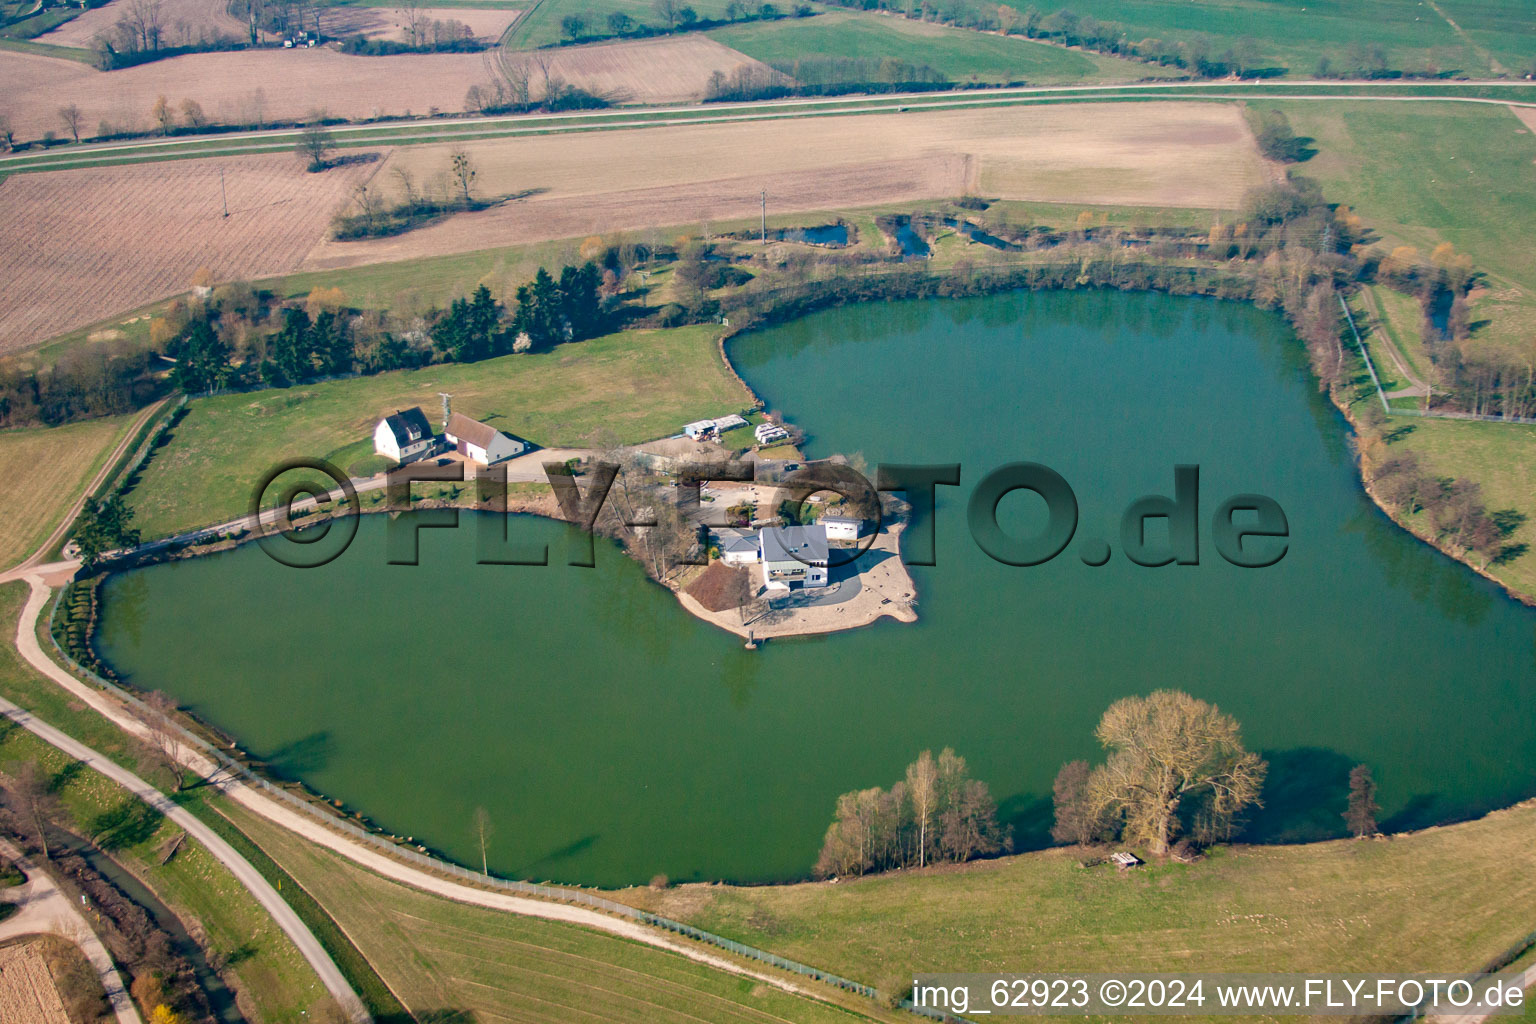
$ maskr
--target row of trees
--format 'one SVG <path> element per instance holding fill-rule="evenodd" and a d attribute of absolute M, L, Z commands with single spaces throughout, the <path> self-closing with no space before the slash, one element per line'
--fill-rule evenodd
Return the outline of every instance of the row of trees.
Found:
<path fill-rule="evenodd" d="M 1010 849 L 1012 841 L 998 822 L 995 805 L 985 783 L 970 778 L 965 760 L 946 747 L 936 758 L 927 750 L 907 767 L 904 778 L 887 790 L 877 787 L 844 794 L 838 798 L 834 821 L 828 830 L 814 870 L 818 877 L 857 875 L 896 868 L 925 866 L 934 863 L 956 863 Z"/>
<path fill-rule="evenodd" d="M 740 65 L 729 74 L 719 70 L 712 73 L 705 91 L 705 102 L 736 102 L 765 99 L 791 95 L 837 95 L 850 92 L 882 92 L 942 89 L 951 87 L 954 83 L 941 72 L 928 65 L 918 65 L 894 58 L 871 59 L 838 57 L 809 57 L 763 66 Z"/>
<path fill-rule="evenodd" d="M 560 23 L 563 39 L 572 43 L 604 38 L 622 38 L 643 37 L 679 31 L 694 31 L 742 21 L 775 20 L 785 16 L 779 7 L 771 2 L 751 6 L 732 0 L 726 5 L 723 18 L 702 18 L 694 8 L 678 0 L 653 0 L 650 9 L 659 24 L 653 25 L 638 21 L 627 12 L 614 10 L 601 19 L 590 10 L 574 11 L 563 16 Z M 806 17 L 813 13 L 809 5 L 799 3 L 794 10 L 795 17 Z"/>
<path fill-rule="evenodd" d="M 1472 556 L 1483 566 L 1505 563 L 1525 553 L 1526 544 L 1510 542 L 1510 538 L 1525 521 L 1526 515 L 1514 509 L 1487 510 L 1478 483 L 1442 477 L 1428 471 L 1413 452 L 1395 452 L 1376 461 L 1372 469 L 1376 492 L 1383 502 L 1407 517 L 1419 517 L 1436 541 L 1457 552 Z"/>
<path fill-rule="evenodd" d="M 479 169 L 468 150 L 456 149 L 450 153 L 447 168 L 424 181 L 418 181 L 406 167 L 396 167 L 393 172 L 395 186 L 392 199 L 376 185 L 364 181 L 355 187 L 350 201 L 333 215 L 331 227 L 334 237 L 344 240 L 401 234 L 452 213 L 481 209 L 488 204 L 475 195 Z M 329 165 L 328 155 L 332 145 L 331 137 L 322 128 L 308 129 L 299 144 L 298 153 L 312 171 L 325 170 Z"/>
<path fill-rule="evenodd" d="M 422 18 L 407 21 L 405 41 L 370 38 L 360 34 L 349 37 L 342 43 L 342 51 L 350 55 L 376 56 L 406 53 L 463 52 L 478 52 L 489 48 L 489 44 L 479 39 L 467 24 L 453 19 L 441 20 Z"/>
<path fill-rule="evenodd" d="M 97 344 L 63 354 L 50 366 L 35 370 L 8 363 L 0 364 L 0 427 L 50 425 L 129 412 L 151 400 L 157 388 L 147 377 L 155 355 L 122 339 Z"/>

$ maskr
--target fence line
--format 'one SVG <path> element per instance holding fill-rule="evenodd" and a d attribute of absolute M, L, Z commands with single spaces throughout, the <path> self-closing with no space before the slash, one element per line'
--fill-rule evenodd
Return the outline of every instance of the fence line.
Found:
<path fill-rule="evenodd" d="M 1364 345 L 1349 308 L 1343 296 L 1339 294 L 1338 298 L 1360 352 L 1364 360 L 1384 411 L 1389 415 L 1393 412 L 1383 390 L 1371 359 Z"/>
<path fill-rule="evenodd" d="M 665 917 L 576 889 L 498 878 L 402 846 L 325 810 L 266 780 L 199 735 L 172 721 L 180 737 L 213 761 L 231 777 L 310 816 L 353 839 L 367 843 L 416 866 L 490 888 L 562 902 L 576 903 L 652 926 L 872 999 L 878 998 L 879 992 L 873 987 Z M 78 664 L 54 637 L 54 627 L 65 588 L 56 590 L 50 609 L 47 634 L 57 656 L 72 673 L 110 693 L 146 718 L 152 713 L 136 695 Z M 940 1019 L 945 1015 L 931 1008 L 916 1006 L 903 997 L 898 1006 L 924 1016 Z"/>
<path fill-rule="evenodd" d="M 1370 357 L 1364 346 L 1350 309 L 1341 294 L 1339 301 L 1371 377 L 1384 410 L 1389 415 L 1407 415 L 1428 418 L 1519 424 L 1536 424 L 1536 417 L 1517 417 L 1454 411 L 1433 411 L 1417 408 L 1394 408 L 1389 404 Z"/>

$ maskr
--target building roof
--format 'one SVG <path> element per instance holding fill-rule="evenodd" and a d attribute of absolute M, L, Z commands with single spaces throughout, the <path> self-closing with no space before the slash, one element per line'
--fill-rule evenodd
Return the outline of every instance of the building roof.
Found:
<path fill-rule="evenodd" d="M 444 431 L 458 439 L 483 449 L 488 449 L 500 432 L 487 424 L 474 420 L 460 413 L 455 412 L 451 414 Z"/>
<path fill-rule="evenodd" d="M 716 531 L 717 543 L 722 553 L 756 553 L 758 545 L 757 538 L 749 531 L 723 529 Z"/>
<path fill-rule="evenodd" d="M 861 525 L 865 521 L 859 517 L 831 515 L 826 515 L 818 518 L 817 522 L 827 525 Z"/>
<path fill-rule="evenodd" d="M 722 433 L 730 430 L 746 426 L 747 422 L 744 418 L 737 414 L 730 414 L 726 416 L 717 418 L 713 422 L 716 429 Z"/>
<path fill-rule="evenodd" d="M 683 432 L 689 434 L 698 431 L 703 431 L 713 429 L 715 420 L 702 420 L 692 422 L 684 425 Z"/>
<path fill-rule="evenodd" d="M 768 562 L 798 561 L 805 563 L 825 563 L 828 558 L 828 546 L 825 527 L 814 525 L 810 526 L 767 527 L 760 533 L 763 561 Z"/>
<path fill-rule="evenodd" d="M 383 417 L 383 421 L 389 428 L 398 446 L 404 447 L 435 436 L 426 417 L 418 406 Z"/>

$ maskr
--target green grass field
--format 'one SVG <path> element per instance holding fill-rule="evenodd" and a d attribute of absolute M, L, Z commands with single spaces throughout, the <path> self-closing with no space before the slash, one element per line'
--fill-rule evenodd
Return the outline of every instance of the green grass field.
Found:
<path fill-rule="evenodd" d="M 1473 822 L 1375 841 L 1223 849 L 1192 865 L 1164 864 L 1121 873 L 1111 866 L 1078 868 L 1080 854 L 1061 848 L 964 866 L 828 883 L 757 887 L 685 886 L 659 894 L 637 889 L 624 892 L 705 929 L 864 981 L 922 971 L 1284 971 L 1463 970 L 1479 967 L 1531 932 L 1536 894 L 1536 849 L 1528 840 L 1536 824 L 1536 802 Z"/>
<path fill-rule="evenodd" d="M 1504 347 L 1527 345 L 1536 320 L 1536 175 L 1532 174 L 1536 137 L 1507 108 L 1491 105 L 1416 102 L 1396 104 L 1321 101 L 1276 104 L 1286 111 L 1298 135 L 1313 137 L 1317 156 L 1297 167 L 1299 173 L 1319 179 L 1329 200 L 1352 206 L 1381 238 L 1380 246 L 1414 245 L 1425 259 L 1438 243 L 1448 241 L 1472 258 L 1476 269 L 1486 274 L 1488 290 L 1473 302 L 1474 321 L 1486 321 L 1473 338 Z"/>
<path fill-rule="evenodd" d="M 200 925 L 211 953 L 226 960 L 245 999 L 261 1019 L 275 1024 L 300 1024 L 330 999 L 319 980 L 289 940 L 243 886 L 197 842 L 188 840 L 168 863 L 161 866 L 159 847 L 181 830 L 149 811 L 138 800 L 93 771 L 68 769 L 69 758 L 8 721 L 0 725 L 0 771 L 11 773 L 22 760 L 38 760 L 49 772 L 64 774 L 56 792 L 80 834 L 101 834 L 99 842 L 185 920 Z M 0 645 L 0 694 L 128 767 L 141 771 L 142 750 L 116 727 L 37 674 L 22 661 L 13 644 Z M 15 623 L 28 590 L 22 582 L 0 586 L 0 622 Z M 108 821 L 118 821 L 115 831 L 105 832 Z"/>
<path fill-rule="evenodd" d="M 1205 35 L 1215 56 L 1244 36 L 1258 41 L 1264 67 L 1287 69 L 1292 77 L 1312 76 L 1320 55 L 1342 62 L 1353 45 L 1380 45 L 1386 49 L 1391 67 L 1416 69 L 1428 66 L 1478 77 L 1491 71 L 1486 45 L 1497 35 L 1506 34 L 1496 48 L 1512 62 L 1518 52 L 1528 61 L 1536 48 L 1536 33 L 1522 0 L 1449 0 L 1440 6 L 1466 29 L 1465 17 L 1479 27 L 1471 41 L 1461 36 L 1428 4 L 1413 0 L 1127 0 L 1097 0 L 1087 9 L 1055 0 L 1031 4 L 1023 0 L 1009 0 L 1020 11 L 1032 6 L 1047 13 L 1064 7 L 1123 25 L 1130 39 L 1156 38 L 1181 41 Z M 1473 18 L 1469 11 L 1474 8 L 1483 13 Z"/>
<path fill-rule="evenodd" d="M 675 954 L 573 925 L 540 920 L 459 904 L 386 880 L 289 834 L 235 804 L 228 806 L 229 817 L 306 888 L 353 937 L 378 972 L 419 1021 L 452 1010 L 474 1020 L 652 1022 L 690 1020 L 734 1024 L 801 1022 L 812 1024 L 866 1020 L 899 1021 L 906 1016 L 881 1010 L 868 1001 L 825 987 L 825 1002 L 792 995 L 767 984 L 715 970 Z"/>
<path fill-rule="evenodd" d="M 1159 75 L 1156 66 L 1069 50 L 1016 37 L 1001 36 L 876 15 L 839 11 L 808 19 L 727 26 L 707 33 L 713 38 L 760 61 L 774 64 L 812 57 L 837 57 L 871 59 L 895 58 L 919 66 L 927 64 L 956 82 L 1059 84 L 1115 80 L 1126 81 Z"/>
<path fill-rule="evenodd" d="M 439 366 L 321 384 L 193 400 L 183 421 L 169 432 L 169 442 L 153 456 L 128 498 L 146 540 L 243 515 L 260 475 L 281 459 L 297 456 L 354 458 L 358 442 L 370 436 L 380 416 L 419 404 L 435 424 L 440 418 L 439 391 L 453 393 L 455 409 L 546 447 L 629 443 L 670 435 L 689 420 L 744 410 L 751 398 L 721 363 L 714 328 L 702 326 L 663 331 L 632 331 L 562 346 L 551 352 L 503 357 L 476 364 Z"/>
<path fill-rule="evenodd" d="M 105 457 L 113 449 L 134 417 L 127 415 L 85 421 L 53 428 L 31 428 L 0 431 L 0 533 L 0 567 L 8 568 L 30 555 L 58 526 L 65 512 L 81 495 L 87 483 L 101 470 Z"/>

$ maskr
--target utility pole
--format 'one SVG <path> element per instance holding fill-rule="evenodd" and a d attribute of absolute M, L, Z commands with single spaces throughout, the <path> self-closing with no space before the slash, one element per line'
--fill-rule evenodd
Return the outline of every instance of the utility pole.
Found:
<path fill-rule="evenodd" d="M 761 244 L 766 245 L 766 188 L 761 193 L 762 212 L 761 229 Z"/>
<path fill-rule="evenodd" d="M 223 168 L 221 167 L 219 172 L 220 176 L 221 194 L 221 200 L 223 211 L 223 217 L 228 219 L 229 213 L 227 203 L 227 193 L 225 187 L 225 177 Z"/>

